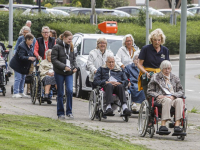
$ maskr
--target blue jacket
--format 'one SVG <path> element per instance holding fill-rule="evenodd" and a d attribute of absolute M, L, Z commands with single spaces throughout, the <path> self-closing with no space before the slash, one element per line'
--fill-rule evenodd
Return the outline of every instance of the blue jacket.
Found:
<path fill-rule="evenodd" d="M 113 68 L 115 69 L 111 70 L 109 68 L 105 67 L 99 67 L 97 71 L 94 78 L 93 84 L 95 87 L 98 86 L 104 86 L 110 77 L 110 76 L 114 77 L 117 81 L 118 82 L 122 83 L 125 88 L 128 84 L 128 80 L 125 74 L 125 72 L 121 71 L 121 67 L 120 69 Z M 109 72 L 110 70 L 110 74 L 109 76 Z"/>
<path fill-rule="evenodd" d="M 32 61 L 28 60 L 30 56 L 31 57 L 35 57 L 34 56 L 32 49 L 32 44 L 30 49 L 28 46 L 27 46 L 25 41 L 23 41 L 18 47 L 18 48 L 13 58 L 12 58 L 10 62 L 10 66 L 13 70 L 18 72 L 22 74 L 28 74 L 29 72 L 29 71 Z"/>
<path fill-rule="evenodd" d="M 131 96 L 132 102 L 138 103 L 142 103 L 145 99 L 145 95 L 143 90 L 139 91 L 138 90 L 138 85 L 137 81 L 138 83 L 139 70 L 137 66 L 136 67 L 134 63 L 131 64 L 127 65 L 125 68 L 125 72 L 128 79 L 130 79 L 131 87 L 130 85 L 129 89 L 131 93 Z"/>
<path fill-rule="evenodd" d="M 22 41 L 25 41 L 25 39 L 24 35 L 20 36 L 19 36 L 17 40 L 17 42 L 14 49 L 14 54 L 15 54 L 17 49 L 19 45 Z M 34 48 L 36 41 L 35 37 L 33 40 L 33 41 L 32 47 L 33 45 L 32 50 L 34 53 Z"/>

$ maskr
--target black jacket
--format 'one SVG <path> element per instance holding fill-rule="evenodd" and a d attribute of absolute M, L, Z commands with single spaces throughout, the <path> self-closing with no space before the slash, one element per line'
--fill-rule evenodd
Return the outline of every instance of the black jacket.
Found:
<path fill-rule="evenodd" d="M 32 61 L 27 59 L 29 59 L 29 57 L 34 57 L 34 55 L 31 49 L 32 48 L 32 44 L 30 48 L 29 49 L 25 41 L 22 42 L 21 42 L 14 56 L 11 60 L 10 62 L 10 66 L 13 70 L 18 72 L 22 74 L 28 74 L 29 72 L 29 71 Z"/>
<path fill-rule="evenodd" d="M 73 52 L 70 50 L 69 58 L 71 67 L 71 71 L 64 71 L 66 72 L 62 71 L 65 70 L 66 64 L 66 59 L 68 58 L 65 52 L 65 49 L 63 44 L 63 40 L 62 40 L 58 38 L 56 41 L 56 45 L 52 48 L 51 59 L 55 73 L 62 75 L 69 75 L 73 74 L 72 68 L 77 68 L 76 60 L 75 55 L 73 50 Z M 70 46 L 68 45 L 66 45 L 66 50 L 67 52 L 70 48 Z"/>
<path fill-rule="evenodd" d="M 45 48 L 44 41 L 43 37 L 39 37 L 38 39 L 37 37 L 37 41 L 39 46 L 39 51 L 38 49 L 39 56 L 41 56 L 43 60 L 44 58 L 45 52 Z M 55 38 L 51 37 L 49 37 L 48 44 L 48 49 L 52 49 L 52 48 L 55 44 Z"/>
<path fill-rule="evenodd" d="M 125 88 L 128 84 L 128 80 L 125 74 L 125 72 L 120 69 L 115 67 L 113 70 L 111 70 L 108 68 L 104 66 L 103 67 L 99 67 L 95 75 L 94 79 L 93 84 L 96 88 L 96 86 L 102 86 L 100 87 L 104 86 L 110 77 L 110 76 L 114 77 L 117 81 L 118 82 L 120 82 Z M 110 74 L 109 76 L 109 72 L 110 70 Z"/>

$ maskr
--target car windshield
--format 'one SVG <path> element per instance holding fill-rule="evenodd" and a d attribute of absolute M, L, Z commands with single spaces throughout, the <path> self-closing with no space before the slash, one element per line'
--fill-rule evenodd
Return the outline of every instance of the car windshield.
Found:
<path fill-rule="evenodd" d="M 89 52 L 94 49 L 96 48 L 97 39 L 84 39 L 83 44 L 83 55 L 89 55 Z M 117 52 L 122 45 L 122 40 L 119 40 L 107 39 L 107 49 L 112 51 L 114 54 L 115 56 Z"/>
<path fill-rule="evenodd" d="M 152 8 L 149 8 L 149 13 L 150 15 L 154 15 L 163 16 L 163 15 L 164 14 L 159 11 Z"/>

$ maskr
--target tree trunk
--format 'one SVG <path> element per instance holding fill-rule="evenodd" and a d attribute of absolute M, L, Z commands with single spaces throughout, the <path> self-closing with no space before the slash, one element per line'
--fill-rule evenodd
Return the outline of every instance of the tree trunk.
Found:
<path fill-rule="evenodd" d="M 176 0 L 176 8 L 180 8 L 181 4 L 181 0 Z"/>
<path fill-rule="evenodd" d="M 168 0 L 169 9 L 170 8 L 173 6 L 171 4 L 172 0 Z"/>

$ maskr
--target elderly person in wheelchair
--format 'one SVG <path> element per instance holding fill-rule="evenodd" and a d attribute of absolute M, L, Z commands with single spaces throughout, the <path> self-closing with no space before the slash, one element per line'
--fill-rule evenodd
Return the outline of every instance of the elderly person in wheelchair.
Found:
<path fill-rule="evenodd" d="M 106 65 L 103 66 L 99 68 L 98 69 L 95 75 L 93 83 L 94 87 L 100 86 L 104 88 L 106 101 L 106 110 L 104 113 L 104 115 L 108 116 L 112 116 L 113 114 L 112 105 L 114 102 L 113 98 L 113 94 L 115 94 L 119 97 L 121 104 L 123 112 L 123 115 L 131 116 L 131 112 L 128 108 L 126 103 L 125 88 L 128 84 L 128 80 L 125 74 L 119 66 L 115 65 L 115 61 L 114 56 L 110 55 L 110 57 L 108 54 L 106 61 Z"/>
<path fill-rule="evenodd" d="M 174 133 L 179 133 L 183 132 L 183 130 L 180 126 L 180 120 L 182 119 L 183 107 L 183 102 L 182 98 L 184 94 L 183 88 L 180 82 L 180 79 L 175 75 L 171 73 L 172 67 L 170 61 L 166 60 L 164 60 L 161 64 L 160 66 L 161 72 L 154 74 L 151 79 L 148 85 L 148 89 L 147 92 L 148 96 L 156 97 L 155 98 L 155 99 L 157 103 L 162 105 L 161 125 L 159 129 L 159 132 L 168 132 L 168 128 L 166 126 L 166 121 L 171 120 L 170 117 L 170 110 L 172 105 L 175 109 L 175 120 Z"/>
<path fill-rule="evenodd" d="M 54 76 L 53 65 L 51 62 L 51 54 L 52 50 L 50 49 L 46 51 L 45 56 L 46 54 L 46 59 L 41 62 L 39 68 L 41 79 L 41 80 L 44 84 L 45 88 L 43 89 L 45 89 L 44 100 L 49 101 L 50 101 L 49 93 L 50 91 L 51 85 L 55 85 L 56 89 L 57 88 L 55 78 Z"/>

